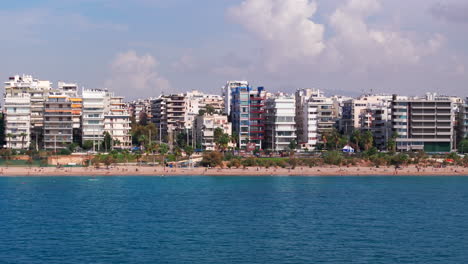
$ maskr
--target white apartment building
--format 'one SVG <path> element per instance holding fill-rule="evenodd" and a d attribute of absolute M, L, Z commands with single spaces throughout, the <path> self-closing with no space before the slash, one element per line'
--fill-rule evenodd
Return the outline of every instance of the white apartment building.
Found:
<path fill-rule="evenodd" d="M 232 97 L 232 92 L 236 90 L 236 88 L 241 87 L 248 87 L 250 82 L 246 81 L 228 81 L 224 87 L 223 85 L 222 91 L 222 95 L 224 99 L 224 113 L 228 116 L 232 115 L 231 114 L 231 110 L 232 106 L 231 107 Z"/>
<path fill-rule="evenodd" d="M 295 99 L 293 96 L 282 94 L 280 93 L 269 97 L 266 101 L 265 128 L 265 137 L 263 150 L 264 149 L 275 151 L 281 151 L 288 150 L 291 142 L 296 139 L 297 135 L 296 136 L 295 109 Z"/>
<path fill-rule="evenodd" d="M 156 99 L 153 99 L 151 103 L 152 111 L 152 121 L 160 131 L 160 138 L 166 140 L 171 143 L 174 138 L 174 132 L 182 130 L 192 134 L 191 131 L 194 126 L 194 122 L 199 114 L 200 110 L 206 110 L 206 105 L 212 105 L 215 111 L 222 111 L 223 99 L 217 95 L 211 95 L 196 91 L 187 92 L 179 94 L 163 95 Z"/>
<path fill-rule="evenodd" d="M 93 89 L 84 89 L 82 95 L 83 99 L 82 122 L 82 141 L 93 141 L 94 150 L 98 150 L 101 141 L 102 142 L 105 129 L 104 130 L 105 115 L 109 109 L 110 94 L 107 90 Z"/>
<path fill-rule="evenodd" d="M 361 118 L 362 113 L 367 111 L 369 108 L 378 107 L 387 107 L 389 108 L 392 97 L 391 95 L 363 95 L 358 98 L 349 100 L 344 102 L 343 110 L 342 115 L 342 119 L 340 123 L 340 130 L 346 134 L 350 134 L 356 129 L 361 129 Z"/>
<path fill-rule="evenodd" d="M 5 119 L 5 132 L 6 148 L 17 149 L 25 149 L 29 148 L 31 141 L 31 98 L 29 93 L 15 93 L 15 95 L 10 94 L 6 94 L 5 101 L 4 109 Z"/>
<path fill-rule="evenodd" d="M 468 97 L 467 97 L 461 109 L 461 121 L 460 119 L 462 130 L 461 132 L 462 138 L 468 138 Z"/>
<path fill-rule="evenodd" d="M 109 133 L 113 140 L 112 147 L 122 149 L 130 149 L 132 145 L 130 131 L 130 116 L 126 107 L 123 97 L 115 96 L 111 96 L 109 102 L 108 112 L 105 113 L 104 126 L 104 131 Z"/>
<path fill-rule="evenodd" d="M 66 147 L 73 142 L 73 131 L 72 108 L 72 103 L 69 99 L 68 95 L 61 91 L 55 91 L 49 93 L 48 97 L 45 103 L 44 114 L 44 143 L 43 145 L 44 149 L 58 151 L 56 150 L 68 148 Z"/>
<path fill-rule="evenodd" d="M 30 133 L 33 143 L 37 150 L 41 144 L 42 145 L 43 134 L 44 116 L 43 118 L 44 103 L 48 94 L 51 89 L 51 82 L 35 79 L 30 75 L 16 75 L 8 78 L 10 79 L 5 83 L 5 97 L 9 95 L 14 97 L 22 94 L 27 93 L 30 95 L 30 102 L 31 106 L 30 121 L 31 128 Z"/>
<path fill-rule="evenodd" d="M 325 97 L 322 91 L 315 89 L 300 89 L 295 92 L 296 114 L 295 118 L 297 129 L 297 136 L 298 142 L 302 149 L 315 150 L 318 143 L 322 143 L 321 139 L 324 134 L 332 131 L 340 115 L 339 108 L 339 101 L 334 97 Z"/>
<path fill-rule="evenodd" d="M 370 106 L 365 109 L 361 111 L 360 117 L 360 128 L 362 132 L 369 131 L 372 133 L 374 139 L 374 143 L 377 148 L 381 150 L 387 150 L 387 143 L 392 134 L 391 114 L 391 110 L 389 106 L 385 104 L 380 105 L 376 105 Z"/>
<path fill-rule="evenodd" d="M 58 84 L 58 89 L 62 92 L 69 97 L 73 98 L 74 97 L 78 97 L 78 85 L 75 83 L 69 83 L 61 81 L 59 81 Z"/>
<path fill-rule="evenodd" d="M 214 132 L 216 128 L 221 128 L 225 134 L 231 135 L 232 128 L 232 124 L 228 120 L 227 116 L 223 115 L 216 114 L 210 115 L 211 114 L 206 114 L 201 116 L 197 116 L 194 125 L 195 134 L 196 142 L 201 144 L 202 148 L 205 150 L 212 151 L 216 150 L 216 144 L 214 141 Z"/>
<path fill-rule="evenodd" d="M 441 96 L 429 93 L 424 97 L 410 97 L 412 98 L 393 96 L 391 105 L 392 111 L 392 123 L 393 129 L 398 135 L 396 140 L 397 144 L 397 150 L 402 151 L 414 151 L 423 150 L 426 152 L 450 152 L 456 150 L 455 137 L 455 132 L 456 114 L 461 98 Z"/>

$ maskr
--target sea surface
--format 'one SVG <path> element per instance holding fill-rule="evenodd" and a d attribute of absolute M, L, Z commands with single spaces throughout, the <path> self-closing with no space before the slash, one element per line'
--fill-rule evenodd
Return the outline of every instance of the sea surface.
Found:
<path fill-rule="evenodd" d="M 468 177 L 96 177 L 44 177 L 34 178 L 12 177 L 0 179 L 0 263 L 72 263 L 183 263 L 208 264 L 241 263 L 249 264 L 372 263 L 468 264 Z"/>

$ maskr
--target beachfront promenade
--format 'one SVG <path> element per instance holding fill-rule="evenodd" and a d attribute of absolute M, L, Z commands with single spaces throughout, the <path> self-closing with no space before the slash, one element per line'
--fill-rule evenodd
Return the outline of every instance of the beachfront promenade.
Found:
<path fill-rule="evenodd" d="M 401 175 L 416 176 L 468 175 L 468 168 L 457 166 L 448 166 L 443 168 L 407 166 L 397 170 L 393 167 L 345 167 L 331 166 L 315 167 L 311 168 L 307 167 L 298 167 L 294 169 L 284 168 L 263 168 L 259 167 L 237 168 L 204 168 L 200 167 L 196 168 L 168 168 L 156 167 L 134 166 L 112 166 L 108 168 L 81 167 L 65 168 L 46 167 L 42 168 L 36 167 L 0 167 L 0 176 L 166 176 L 189 175 L 224 176 L 381 176 Z"/>

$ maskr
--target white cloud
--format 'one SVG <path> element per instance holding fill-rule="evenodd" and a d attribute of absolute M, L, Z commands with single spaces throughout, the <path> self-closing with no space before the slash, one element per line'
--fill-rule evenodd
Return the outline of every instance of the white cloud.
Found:
<path fill-rule="evenodd" d="M 326 27 L 311 20 L 317 9 L 316 2 L 307 0 L 244 0 L 241 4 L 228 10 L 228 16 L 241 25 L 251 33 L 253 37 L 261 41 L 261 49 L 264 53 L 262 59 L 265 66 L 271 72 L 276 73 L 288 71 L 310 71 L 312 66 L 316 71 L 327 72 L 335 72 L 345 70 L 349 72 L 366 72 L 377 67 L 394 69 L 404 65 L 412 66 L 419 64 L 424 57 L 434 54 L 443 46 L 445 39 L 442 35 L 436 34 L 428 39 L 422 40 L 413 32 L 405 32 L 398 29 L 381 29 L 369 22 L 370 18 L 384 10 L 379 0 L 347 0 L 335 9 L 328 18 Z M 328 39 L 324 37 L 325 29 L 329 30 Z M 263 63 L 258 63 L 257 67 Z"/>
<path fill-rule="evenodd" d="M 325 47 L 323 40 L 324 29 L 323 25 L 314 23 L 311 19 L 316 12 L 317 6 L 315 2 L 310 2 L 307 0 L 245 0 L 240 5 L 229 10 L 229 15 L 232 20 L 246 28 L 250 32 L 260 41 L 266 62 L 266 66 L 269 70 L 274 71 L 282 64 L 312 58 L 322 53 Z"/>
<path fill-rule="evenodd" d="M 376 0 L 349 0 L 343 5 L 337 8 L 331 16 L 329 20 L 331 28 L 334 30 L 335 35 L 327 42 L 331 53 L 337 58 L 334 62 L 338 67 L 343 66 L 358 71 L 365 71 L 375 67 L 384 67 L 388 66 L 393 67 L 401 65 L 414 65 L 419 63 L 423 57 L 430 55 L 438 51 L 443 44 L 444 38 L 440 34 L 436 34 L 428 40 L 424 41 L 420 41 L 412 38 L 411 34 L 395 30 L 389 30 L 374 28 L 368 24 L 366 20 L 369 16 L 374 15 L 381 10 L 380 2 Z"/>
<path fill-rule="evenodd" d="M 106 81 L 105 85 L 110 89 L 121 93 L 128 94 L 132 97 L 155 96 L 167 91 L 170 87 L 169 81 L 161 76 L 157 71 L 158 63 L 154 57 L 148 54 L 139 56 L 135 51 L 131 50 L 126 52 L 117 54 L 110 66 L 111 75 L 110 79 Z"/>

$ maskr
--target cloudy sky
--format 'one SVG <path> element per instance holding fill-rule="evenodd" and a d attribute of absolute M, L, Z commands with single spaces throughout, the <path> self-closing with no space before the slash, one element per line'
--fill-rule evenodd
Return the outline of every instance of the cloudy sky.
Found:
<path fill-rule="evenodd" d="M 431 91 L 468 97 L 468 0 L 204 0 L 24 0 L 20 1 L 4 1 L 0 10 L 0 73 L 4 81 L 12 74 L 30 73 L 41 79 L 73 81 L 87 88 L 99 88 L 106 87 L 130 98 L 156 96 L 162 91 L 166 93 L 197 89 L 218 94 L 222 85 L 228 80 L 246 79 L 256 86 L 264 86 L 271 91 L 293 91 L 298 88 L 320 88 L 332 93 L 338 92 L 353 94 L 372 91 L 389 93 L 420 94 Z"/>

